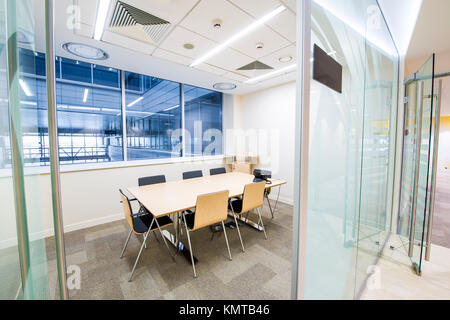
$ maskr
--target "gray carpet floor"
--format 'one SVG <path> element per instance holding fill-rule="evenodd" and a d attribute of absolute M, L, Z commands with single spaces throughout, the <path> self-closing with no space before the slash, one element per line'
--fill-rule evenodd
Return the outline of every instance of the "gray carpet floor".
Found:
<path fill-rule="evenodd" d="M 246 251 L 242 252 L 237 230 L 227 229 L 233 260 L 229 262 L 225 240 L 223 234 L 217 234 L 211 241 L 211 231 L 207 228 L 190 233 L 194 254 L 199 260 L 196 265 L 198 278 L 193 278 L 192 265 L 181 255 L 177 255 L 175 264 L 170 257 L 158 233 L 159 243 L 153 235 L 147 239 L 147 248 L 143 252 L 132 282 L 127 281 L 142 242 L 142 237 L 133 234 L 123 259 L 119 257 L 129 230 L 127 223 L 123 220 L 65 234 L 67 265 L 79 267 L 81 277 L 80 289 L 69 290 L 70 299 L 217 299 L 221 300 L 236 299 L 289 299 L 291 287 L 292 207 L 280 202 L 274 219 L 272 221 L 267 204 L 264 206 L 263 217 L 268 237 L 266 241 L 263 234 L 247 226 L 242 226 L 241 231 Z M 54 241 L 49 238 L 47 249 L 51 297 L 57 296 L 56 271 Z M 250 214 L 250 218 L 256 219 L 256 215 Z M 187 244 L 185 236 L 181 239 Z M 168 227 L 171 232 L 173 227 Z"/>

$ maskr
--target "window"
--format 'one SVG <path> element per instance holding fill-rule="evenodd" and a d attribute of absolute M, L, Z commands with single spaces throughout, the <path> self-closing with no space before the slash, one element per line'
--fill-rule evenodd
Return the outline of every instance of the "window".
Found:
<path fill-rule="evenodd" d="M 161 158 L 180 157 L 182 149 L 181 146 L 181 128 L 182 114 L 180 84 L 175 82 L 127 72 L 125 74 L 125 84 L 127 136 L 127 150 L 128 160 L 151 159 Z"/>
<path fill-rule="evenodd" d="M 186 148 L 185 156 L 217 155 L 222 154 L 222 93 L 186 85 L 184 89 L 185 101 L 185 135 L 182 131 L 183 112 L 182 101 L 182 85 L 176 82 L 65 58 L 57 57 L 55 62 L 56 76 L 56 96 L 58 120 L 59 155 L 61 164 L 94 163 L 124 161 L 122 98 L 124 93 L 126 116 L 126 140 L 127 160 L 137 160 L 179 157 L 183 157 L 183 144 Z M 49 150 L 45 55 L 21 48 L 19 54 L 20 78 L 21 119 L 23 135 L 24 161 L 26 166 L 45 166 L 49 164 Z M 1 145 L 0 163 L 3 167 L 10 162 L 10 153 L 9 140 L 2 137 Z M 123 89 L 121 78 L 123 72 L 125 80 Z M 186 142 L 182 141 L 184 135 Z"/>
<path fill-rule="evenodd" d="M 184 86 L 185 108 L 186 149 L 186 156 L 217 155 L 223 154 L 222 145 L 222 93 L 201 88 L 186 85 Z"/>

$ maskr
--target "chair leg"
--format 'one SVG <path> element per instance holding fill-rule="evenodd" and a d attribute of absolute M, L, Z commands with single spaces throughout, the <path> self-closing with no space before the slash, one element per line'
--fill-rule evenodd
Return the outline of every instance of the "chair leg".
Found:
<path fill-rule="evenodd" d="M 133 275 L 135 271 L 135 269 L 139 260 L 145 245 L 146 240 L 149 233 L 149 230 L 144 237 L 144 240 L 142 244 L 138 255 L 132 270 L 128 281 L 131 282 L 132 280 Z"/>
<path fill-rule="evenodd" d="M 238 233 L 242 248 L 242 251 L 245 252 L 245 250 L 242 239 L 239 226 L 233 207 L 231 206 L 232 211 L 234 219 L 237 229 Z"/>
<path fill-rule="evenodd" d="M 144 244 L 144 248 L 147 249 L 145 238 L 145 235 L 143 235 L 143 240 L 144 238 L 143 242 Z"/>
<path fill-rule="evenodd" d="M 122 259 L 125 251 L 129 242 L 130 239 L 133 231 L 131 229 L 129 233 L 126 241 L 120 256 L 120 259 Z"/>
<path fill-rule="evenodd" d="M 194 274 L 194 278 L 197 278 L 197 275 L 195 267 L 195 262 L 193 256 L 193 252 L 190 238 L 190 234 L 188 228 L 185 217 L 184 213 L 183 216 L 183 217 L 186 230 L 188 241 L 191 258 L 191 262 L 192 264 Z"/>
<path fill-rule="evenodd" d="M 222 220 L 222 225 L 223 229 L 226 242 L 229 256 L 229 259 L 231 262 L 232 258 L 231 253 L 228 240 L 225 226 L 224 222 Z"/>
<path fill-rule="evenodd" d="M 151 224 L 147 232 L 144 237 L 144 240 L 141 246 L 139 253 L 137 257 L 131 273 L 128 281 L 131 282 L 132 280 L 133 275 L 136 267 L 141 255 L 144 248 L 146 244 L 146 241 L 152 227 L 155 220 L 156 219 L 154 219 Z"/>
<path fill-rule="evenodd" d="M 157 226 L 159 230 L 161 236 L 167 248 L 169 254 L 173 261 L 176 262 L 175 258 L 172 254 L 170 250 L 170 248 L 168 244 L 166 239 L 162 233 L 160 226 L 156 218 L 154 218 L 154 221 L 156 221 Z"/>
<path fill-rule="evenodd" d="M 261 224 L 264 234 L 266 240 L 268 239 L 267 236 L 266 232 L 262 218 L 261 212 L 259 207 L 258 209 L 257 207 L 257 211 L 259 215 L 259 220 L 261 223 Z M 259 222 L 258 223 L 259 225 Z"/>

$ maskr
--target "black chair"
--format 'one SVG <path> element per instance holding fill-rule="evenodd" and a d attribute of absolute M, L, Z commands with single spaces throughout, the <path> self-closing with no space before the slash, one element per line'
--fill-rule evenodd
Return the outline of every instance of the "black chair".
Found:
<path fill-rule="evenodd" d="M 219 168 L 216 168 L 210 169 L 210 175 L 215 175 L 224 174 L 226 173 L 226 169 L 223 167 Z"/>
<path fill-rule="evenodd" d="M 165 175 L 158 175 L 156 176 L 142 177 L 138 179 L 138 184 L 139 186 L 143 186 L 161 183 L 165 183 L 166 181 Z"/>
<path fill-rule="evenodd" d="M 196 170 L 198 171 L 194 171 L 184 172 L 183 175 L 183 180 L 191 179 L 196 178 L 203 177 L 203 175 L 202 170 Z"/>
<path fill-rule="evenodd" d="M 158 229 L 163 239 L 168 251 L 171 257 L 175 262 L 175 257 L 171 254 L 170 248 L 167 242 L 162 233 L 161 228 L 166 227 L 174 223 L 168 216 L 161 217 L 155 219 L 153 215 L 147 211 L 144 212 L 140 211 L 137 213 L 132 213 L 131 201 L 124 193 L 122 190 L 119 190 L 121 196 L 123 207 L 125 217 L 130 227 L 130 231 L 120 256 L 121 260 L 126 249 L 133 232 L 137 235 L 143 235 L 144 239 L 129 278 L 130 283 L 131 281 L 138 262 L 142 253 L 143 248 L 146 247 L 146 243 L 149 233 Z"/>

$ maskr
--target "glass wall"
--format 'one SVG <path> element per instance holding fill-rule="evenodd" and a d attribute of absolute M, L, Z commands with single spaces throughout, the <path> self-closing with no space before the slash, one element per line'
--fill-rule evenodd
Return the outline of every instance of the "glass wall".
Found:
<path fill-rule="evenodd" d="M 184 86 L 185 108 L 186 147 L 186 156 L 213 155 L 218 155 L 222 154 L 222 93 L 186 85 Z"/>
<path fill-rule="evenodd" d="M 143 75 L 133 73 L 125 72 L 125 100 L 127 119 L 127 148 L 128 160 L 151 159 L 177 157 L 181 157 L 181 138 L 182 118 L 181 95 L 181 86 L 179 83 Z"/>
<path fill-rule="evenodd" d="M 56 70 L 56 89 L 60 162 L 64 164 L 96 163 L 121 161 L 125 160 L 123 141 L 123 103 L 126 111 L 127 160 L 137 160 L 178 157 L 183 156 L 182 139 L 182 113 L 181 84 L 179 83 L 70 59 L 57 57 L 55 62 Z M 19 53 L 21 79 L 20 84 L 20 97 L 21 109 L 26 110 L 23 120 L 25 166 L 47 166 L 49 162 L 49 148 L 47 115 L 45 55 L 26 48 L 20 48 Z M 185 87 L 186 147 L 185 156 L 222 155 L 222 93 L 186 85 Z M 11 151 L 8 143 L 0 145 L 3 159 L 0 163 L 0 168 L 6 167 L 11 160 Z M 124 76 L 124 88 L 122 88 L 122 72 Z"/>
<path fill-rule="evenodd" d="M 312 4 L 312 22 L 311 38 L 312 46 L 317 45 L 342 66 L 342 94 L 316 81 L 311 78 L 310 151 L 309 168 L 307 246 L 304 294 L 306 299 L 351 299 L 357 297 L 381 250 L 390 229 L 389 178 L 393 161 L 389 158 L 391 149 L 394 145 L 391 140 L 392 115 L 396 105 L 396 91 L 398 55 L 376 0 L 345 0 L 341 1 L 315 0 Z M 312 60 L 311 71 L 315 67 Z"/>

